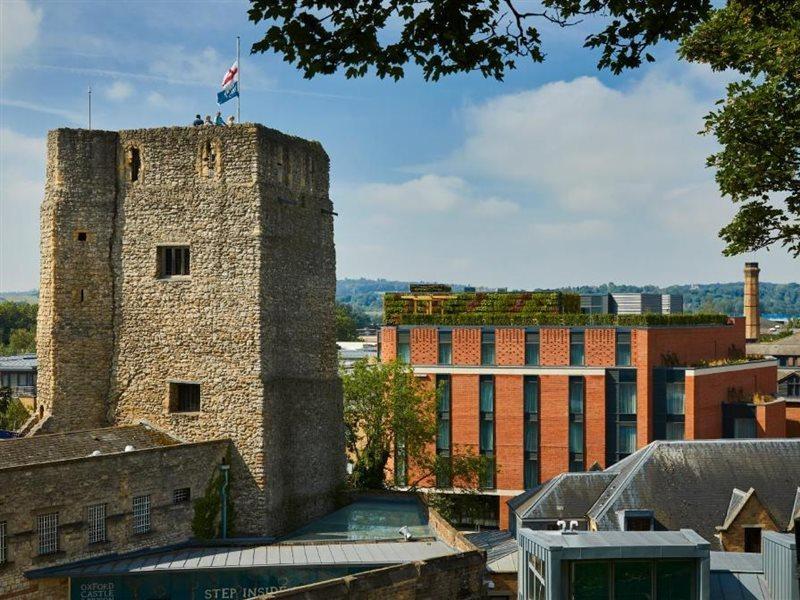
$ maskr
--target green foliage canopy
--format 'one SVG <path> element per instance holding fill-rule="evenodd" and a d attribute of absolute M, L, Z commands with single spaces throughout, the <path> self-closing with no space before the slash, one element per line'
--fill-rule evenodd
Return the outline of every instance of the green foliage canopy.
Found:
<path fill-rule="evenodd" d="M 342 374 L 347 448 L 348 452 L 354 459 L 352 482 L 357 488 L 376 489 L 384 487 L 386 479 L 386 467 L 394 449 L 399 445 L 403 448 L 410 476 L 406 484 L 412 488 L 418 487 L 421 482 L 438 474 L 465 487 L 475 485 L 481 472 L 486 466 L 486 459 L 475 455 L 469 450 L 454 448 L 450 459 L 439 456 L 433 450 L 436 434 L 436 406 L 437 392 L 415 376 L 409 366 L 398 362 L 371 364 L 363 360 L 356 362 L 351 371 Z"/>
<path fill-rule="evenodd" d="M 35 333 L 38 305 L 24 302 L 0 301 L 0 354 L 6 355 L 26 353 L 35 351 Z"/>
<path fill-rule="evenodd" d="M 544 60 L 540 34 L 534 22 L 565 27 L 586 16 L 597 16 L 605 26 L 585 38 L 583 46 L 600 50 L 599 68 L 610 68 L 615 73 L 653 59 L 646 50 L 661 40 L 675 41 L 687 34 L 710 10 L 710 0 L 545 0 L 533 6 L 520 0 L 438 0 L 434 2 L 415 0 L 349 0 L 252 0 L 248 18 L 255 23 L 269 22 L 265 36 L 252 46 L 252 53 L 275 52 L 302 71 L 307 79 L 319 74 L 331 74 L 342 68 L 347 78 L 363 77 L 372 66 L 380 78 L 402 79 L 409 63 L 418 65 L 427 81 L 456 73 L 476 71 L 501 81 L 507 71 L 516 68 L 516 60 L 523 58 L 537 63 Z"/>
<path fill-rule="evenodd" d="M 795 257 L 800 256 L 800 0 L 730 0 L 725 7 L 713 11 L 710 18 L 695 29 L 682 43 L 681 54 L 689 60 L 707 64 L 716 71 L 735 70 L 745 77 L 728 85 L 726 98 L 718 102 L 718 107 L 706 116 L 704 133 L 716 135 L 722 149 L 708 158 L 707 164 L 716 169 L 716 179 L 721 192 L 740 205 L 731 223 L 721 229 L 720 236 L 726 243 L 724 254 L 735 255 L 779 244 Z"/>

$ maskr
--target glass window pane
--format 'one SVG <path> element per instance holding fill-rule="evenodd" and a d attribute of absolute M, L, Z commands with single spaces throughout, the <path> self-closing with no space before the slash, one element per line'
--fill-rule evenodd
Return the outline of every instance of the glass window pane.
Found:
<path fill-rule="evenodd" d="M 450 388 L 450 377 L 443 377 L 437 378 L 438 397 L 437 408 L 438 412 L 449 412 L 450 410 L 451 395 Z"/>
<path fill-rule="evenodd" d="M 754 418 L 734 418 L 734 438 L 741 439 L 757 438 L 756 426 L 756 422 Z"/>
<path fill-rule="evenodd" d="M 530 332 L 526 333 L 525 352 L 525 365 L 539 365 L 539 332 Z"/>
<path fill-rule="evenodd" d="M 597 562 L 577 561 L 573 563 L 573 574 L 572 589 L 569 597 L 582 600 L 608 600 L 610 595 L 610 585 L 609 576 L 610 564 L 606 562 Z"/>
<path fill-rule="evenodd" d="M 493 421 L 480 421 L 480 448 L 481 452 L 490 452 L 494 450 L 494 425 Z"/>
<path fill-rule="evenodd" d="M 666 425 L 666 436 L 665 436 L 667 440 L 683 440 L 685 433 L 684 434 L 685 427 L 683 422 L 667 422 Z"/>
<path fill-rule="evenodd" d="M 583 453 L 584 446 L 583 437 L 583 422 L 571 422 L 569 425 L 569 451 L 573 453 Z"/>
<path fill-rule="evenodd" d="M 452 364 L 452 349 L 451 344 L 439 343 L 439 364 Z"/>
<path fill-rule="evenodd" d="M 526 421 L 524 425 L 524 452 L 538 452 L 539 443 L 538 436 L 538 424 L 534 422 L 528 422 Z"/>
<path fill-rule="evenodd" d="M 526 378 L 524 382 L 524 412 L 530 414 L 534 414 L 538 413 L 538 405 L 539 383 L 537 378 Z"/>
<path fill-rule="evenodd" d="M 495 365 L 495 335 L 494 331 L 483 331 L 481 338 L 481 364 L 486 365 Z"/>
<path fill-rule="evenodd" d="M 618 390 L 618 414 L 632 415 L 636 414 L 636 402 L 637 398 L 636 391 L 636 382 L 621 382 L 617 384 Z"/>
<path fill-rule="evenodd" d="M 614 600 L 648 600 L 652 599 L 652 584 L 651 563 L 642 561 L 617 561 L 614 566 Z"/>
<path fill-rule="evenodd" d="M 672 382 L 666 384 L 666 414 L 673 415 L 681 415 L 685 414 L 684 404 L 685 394 L 685 387 L 683 382 Z"/>
<path fill-rule="evenodd" d="M 480 379 L 480 412 L 494 412 L 494 387 L 492 378 Z"/>
<path fill-rule="evenodd" d="M 694 584 L 694 566 L 692 561 L 686 560 L 676 560 L 672 561 L 659 561 L 656 566 L 657 575 L 656 596 L 659 600 L 692 600 L 692 592 Z"/>
<path fill-rule="evenodd" d="M 583 414 L 583 378 L 570 378 L 569 383 L 569 410 L 571 414 Z"/>
<path fill-rule="evenodd" d="M 636 451 L 636 425 L 619 425 L 618 429 L 619 433 L 618 448 L 618 452 L 621 454 L 630 454 Z"/>
<path fill-rule="evenodd" d="M 531 459 L 526 459 L 524 466 L 524 489 L 531 489 L 538 485 L 538 461 Z"/>
<path fill-rule="evenodd" d="M 570 365 L 584 365 L 584 332 L 570 332 Z"/>
<path fill-rule="evenodd" d="M 445 449 L 445 450 L 450 448 L 450 422 L 448 421 L 440 420 L 438 424 L 437 437 L 437 449 Z"/>

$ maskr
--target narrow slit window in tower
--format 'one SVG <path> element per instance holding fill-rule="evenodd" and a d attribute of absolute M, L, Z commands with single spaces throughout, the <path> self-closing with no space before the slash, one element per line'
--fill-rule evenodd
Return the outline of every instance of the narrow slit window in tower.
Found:
<path fill-rule="evenodd" d="M 138 181 L 140 172 L 141 164 L 141 160 L 139 148 L 133 147 L 129 148 L 129 163 L 130 181 L 133 182 Z"/>

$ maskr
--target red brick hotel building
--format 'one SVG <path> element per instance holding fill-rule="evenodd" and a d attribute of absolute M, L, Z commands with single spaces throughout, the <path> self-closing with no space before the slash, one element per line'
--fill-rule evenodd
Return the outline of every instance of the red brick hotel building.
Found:
<path fill-rule="evenodd" d="M 535 293 L 454 294 L 442 293 L 390 294 L 385 301 L 385 323 L 380 335 L 380 355 L 383 362 L 397 359 L 411 364 L 415 373 L 439 387 L 437 452 L 446 456 L 467 448 L 491 458 L 495 468 L 482 478 L 482 494 L 498 497 L 498 519 L 502 527 L 507 523 L 506 500 L 563 472 L 608 466 L 657 439 L 702 439 L 732 437 L 785 437 L 786 415 L 784 402 L 763 402 L 753 396 L 776 394 L 776 360 L 744 361 L 745 320 L 712 315 L 600 315 L 567 313 L 577 304 L 568 294 L 553 293 L 554 303 L 543 308 Z M 430 481 L 430 487 L 449 488 L 451 481 Z"/>

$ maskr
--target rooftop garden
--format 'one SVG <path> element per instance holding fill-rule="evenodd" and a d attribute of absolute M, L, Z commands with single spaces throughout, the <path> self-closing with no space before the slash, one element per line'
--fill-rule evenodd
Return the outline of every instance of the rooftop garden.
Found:
<path fill-rule="evenodd" d="M 580 295 L 556 291 L 516 292 L 453 292 L 443 287 L 431 286 L 431 289 L 422 290 L 416 289 L 409 293 L 385 293 L 384 298 L 384 325 L 419 325 L 466 326 L 470 325 L 519 326 L 639 326 L 698 325 L 727 324 L 728 316 L 720 314 L 679 314 L 669 315 L 650 313 L 638 315 L 595 314 L 584 314 L 580 312 Z"/>

